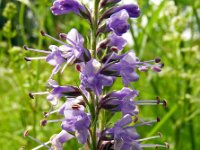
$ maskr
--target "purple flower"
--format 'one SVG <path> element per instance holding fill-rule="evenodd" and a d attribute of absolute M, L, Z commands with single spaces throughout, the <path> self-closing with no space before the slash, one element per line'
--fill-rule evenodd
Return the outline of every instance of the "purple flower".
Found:
<path fill-rule="evenodd" d="M 81 85 L 83 88 L 84 86 L 86 90 L 90 90 L 94 91 L 95 94 L 99 96 L 102 92 L 103 87 L 106 86 L 111 86 L 113 83 L 114 79 L 113 77 L 104 75 L 100 73 L 101 67 L 101 63 L 94 59 L 92 59 L 84 65 L 82 65 L 81 78 Z"/>
<path fill-rule="evenodd" d="M 138 95 L 138 91 L 129 89 L 129 88 L 126 88 L 126 87 L 119 91 L 113 92 L 112 92 L 103 97 L 100 102 L 100 107 L 114 112 L 119 111 L 120 111 L 124 114 L 123 115 L 129 114 L 132 115 L 136 115 L 138 113 L 137 110 L 136 105 L 132 99 Z"/>
<path fill-rule="evenodd" d="M 59 48 L 59 49 L 62 53 L 62 56 L 67 59 L 67 62 L 71 64 L 75 62 L 80 62 L 85 61 L 83 62 L 90 60 L 91 56 L 88 50 L 84 48 L 83 43 L 84 45 L 84 39 L 81 34 L 79 34 L 77 30 L 74 28 L 68 32 L 68 34 L 61 33 L 60 36 L 66 40 L 69 45 L 65 44 L 61 45 Z"/>
<path fill-rule="evenodd" d="M 51 140 L 51 147 L 52 149 L 61 150 L 63 149 L 63 143 L 67 142 L 68 141 L 72 138 L 75 137 L 64 130 L 62 130 L 59 134 L 55 135 Z"/>
<path fill-rule="evenodd" d="M 57 73 L 60 69 L 61 68 L 63 63 L 67 61 L 62 57 L 62 52 L 58 49 L 60 48 L 54 45 L 50 45 L 52 46 L 49 46 L 49 49 L 53 50 L 52 51 L 51 53 L 47 55 L 46 60 L 46 62 L 50 63 L 49 64 L 54 66 L 54 69 L 52 71 L 52 75 Z"/>
<path fill-rule="evenodd" d="M 118 148 L 119 149 L 124 150 L 128 150 L 135 149 L 133 150 L 138 150 L 142 149 L 140 147 L 139 141 L 138 143 L 137 140 L 139 137 L 139 136 L 136 131 L 134 126 L 129 126 L 133 121 L 130 115 L 125 115 L 124 117 L 115 124 L 113 128 L 115 144 L 114 145 L 114 149 Z"/>
<path fill-rule="evenodd" d="M 101 134 L 100 138 L 101 144 L 100 146 L 104 147 L 108 147 L 107 146 L 114 148 L 112 149 L 129 150 L 141 150 L 141 144 L 137 141 L 139 138 L 139 136 L 137 132 L 136 131 L 135 127 L 130 125 L 133 121 L 131 115 L 127 114 L 122 119 L 115 123 L 114 127 L 105 129 Z"/>
<path fill-rule="evenodd" d="M 123 38 L 120 36 L 115 35 L 117 34 L 110 34 L 109 37 L 109 41 L 108 46 L 112 46 L 111 47 L 113 46 L 117 48 L 117 50 L 122 50 L 123 48 L 123 46 L 124 48 L 127 43 L 127 41 Z"/>
<path fill-rule="evenodd" d="M 24 49 L 27 50 L 33 51 L 46 54 L 46 56 L 38 57 L 25 57 L 25 60 L 29 61 L 33 60 L 46 59 L 46 61 L 50 64 L 54 66 L 54 68 L 50 77 L 51 80 L 52 76 L 58 72 L 64 63 L 66 64 L 64 66 L 61 71 L 62 73 L 69 63 L 70 64 L 82 62 L 86 62 L 90 60 L 91 58 L 90 52 L 83 46 L 84 40 L 84 38 L 79 34 L 77 30 L 73 28 L 73 29 L 70 30 L 68 34 L 61 33 L 59 37 L 63 38 L 68 42 L 66 43 L 65 43 L 53 37 L 42 31 L 41 30 L 41 35 L 46 36 L 58 42 L 63 45 L 58 47 L 54 45 L 50 45 L 49 48 L 50 48 L 52 52 L 43 50 L 39 50 L 31 48 L 29 48 L 26 46 L 24 46 Z"/>
<path fill-rule="evenodd" d="M 139 61 L 134 52 L 132 51 L 129 52 L 125 54 L 127 55 L 124 55 L 122 59 L 120 59 L 120 61 L 118 63 L 114 64 L 110 67 L 110 70 L 116 70 L 121 77 L 122 77 L 123 83 L 126 86 L 128 86 L 130 82 L 139 80 L 139 76 L 138 75 L 135 71 L 135 68 L 139 67 L 138 66 Z"/>
<path fill-rule="evenodd" d="M 112 14 L 116 13 L 124 9 L 126 10 L 129 15 L 129 17 L 134 18 L 135 18 L 139 17 L 140 13 L 140 11 L 137 5 L 133 4 L 126 4 L 121 6 L 115 7 L 113 7 L 104 13 L 101 19 L 105 19 L 109 18 Z"/>
<path fill-rule="evenodd" d="M 123 5 L 118 7 L 114 9 L 114 12 L 118 12 L 124 9 L 127 11 L 130 17 L 135 18 L 139 17 L 140 13 L 140 11 L 137 5 L 133 4 L 125 4 L 127 5 Z"/>
<path fill-rule="evenodd" d="M 89 115 L 84 112 L 84 107 L 81 105 L 77 104 L 77 103 L 76 99 L 72 99 L 66 102 L 64 107 L 60 110 L 60 113 L 63 113 L 65 117 L 65 118 L 61 125 L 63 130 L 65 130 L 69 132 L 75 132 L 75 136 L 76 136 L 79 142 L 83 144 L 86 143 L 88 136 L 88 129 L 90 125 L 90 119 Z"/>
<path fill-rule="evenodd" d="M 58 15 L 65 14 L 72 12 L 79 15 L 80 13 L 85 11 L 84 5 L 83 7 L 79 2 L 78 2 L 75 0 L 56 0 L 55 2 L 54 0 L 53 7 L 52 5 L 51 10 L 54 15 Z"/>
<path fill-rule="evenodd" d="M 48 83 L 52 89 L 52 90 L 48 96 L 47 95 L 47 100 L 49 100 L 52 104 L 53 105 L 57 105 L 59 99 L 64 96 L 71 97 L 80 96 L 81 94 L 78 88 L 73 86 L 60 86 L 53 80 L 49 80 Z"/>
<path fill-rule="evenodd" d="M 127 21 L 129 19 L 129 15 L 125 9 L 122 9 L 122 10 L 115 12 L 117 13 L 112 14 L 108 20 L 107 25 L 113 32 L 119 36 L 120 36 L 124 33 L 126 33 L 129 28 L 129 25 Z"/>

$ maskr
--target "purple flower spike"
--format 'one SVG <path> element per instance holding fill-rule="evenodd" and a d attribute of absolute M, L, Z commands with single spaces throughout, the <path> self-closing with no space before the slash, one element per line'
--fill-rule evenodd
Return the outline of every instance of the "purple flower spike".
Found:
<path fill-rule="evenodd" d="M 111 34 L 110 36 L 109 34 L 109 39 L 110 41 L 108 45 L 112 47 L 112 46 L 117 47 L 118 50 L 122 50 L 125 46 L 127 43 L 127 41 L 123 38 L 120 36 L 115 35 L 117 34 Z"/>
<path fill-rule="evenodd" d="M 75 0 L 56 0 L 53 4 L 53 6 L 51 8 L 52 13 L 55 15 L 59 15 L 66 14 L 71 12 L 75 12 L 73 13 L 80 15 L 80 13 L 85 11 L 84 5 L 83 7 L 79 2 L 78 2 Z"/>
<path fill-rule="evenodd" d="M 124 33 L 126 33 L 129 28 L 129 25 L 127 21 L 129 19 L 129 15 L 125 9 L 121 9 L 123 10 L 118 11 L 112 15 L 111 16 L 108 21 L 107 24 L 109 28 L 119 36 L 120 36 Z"/>
<path fill-rule="evenodd" d="M 97 60 L 93 59 L 88 62 L 82 67 L 81 78 L 81 85 L 83 88 L 84 86 L 86 90 L 90 90 L 94 91 L 95 94 L 99 96 L 102 92 L 103 87 L 106 86 L 111 86 L 113 83 L 114 79 L 113 77 L 104 75 L 100 73 L 101 65 Z"/>

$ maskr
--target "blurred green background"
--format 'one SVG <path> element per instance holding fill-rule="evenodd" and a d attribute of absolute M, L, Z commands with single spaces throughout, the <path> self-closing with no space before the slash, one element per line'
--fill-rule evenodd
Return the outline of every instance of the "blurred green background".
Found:
<path fill-rule="evenodd" d="M 140 90 L 140 99 L 153 99 L 157 96 L 168 100 L 168 106 L 165 110 L 162 106 L 146 106 L 140 108 L 141 117 L 145 120 L 151 120 L 158 116 L 161 118 L 160 123 L 150 127 L 142 127 L 137 130 L 144 137 L 155 135 L 159 130 L 163 135 L 163 140 L 153 141 L 153 143 L 161 143 L 167 141 L 170 145 L 172 150 L 200 150 L 200 90 L 200 49 L 200 0 L 133 0 L 138 3 L 141 10 L 141 14 L 140 18 L 131 20 L 131 31 L 129 37 L 130 44 L 125 49 L 134 49 L 138 56 L 143 60 L 148 60 L 157 57 L 161 57 L 165 65 L 162 72 L 158 74 L 150 71 L 147 73 L 140 73 L 141 78 L 138 82 L 133 84 L 136 89 Z M 57 38 L 60 32 L 67 32 L 73 27 L 77 28 L 87 40 L 90 30 L 86 21 L 72 14 L 55 17 L 51 13 L 49 9 L 53 2 L 49 0 L 0 0 L 0 98 L 1 107 L 0 112 L 0 149 L 4 150 L 17 149 L 24 145 L 28 149 L 38 145 L 32 141 L 24 139 L 22 135 L 25 129 L 31 129 L 30 134 L 42 141 L 46 141 L 54 134 L 60 131 L 60 123 L 50 124 L 44 128 L 39 125 L 40 121 L 43 117 L 42 112 L 49 110 L 49 105 L 43 96 L 38 97 L 32 101 L 28 96 L 28 91 L 44 91 L 47 80 L 51 72 L 52 67 L 42 61 L 25 62 L 23 56 L 37 56 L 37 54 L 26 52 L 22 49 L 23 45 L 40 49 L 47 49 L 49 44 L 57 44 L 51 40 L 41 36 L 38 32 L 42 29 Z M 64 73 L 56 76 L 55 79 L 61 84 L 75 84 L 78 79 L 78 75 L 74 75 L 74 67 L 68 67 Z M 72 147 L 67 149 L 78 149 L 79 146 L 75 140 L 71 140 L 66 147 Z M 122 85 L 115 85 L 119 89 Z"/>

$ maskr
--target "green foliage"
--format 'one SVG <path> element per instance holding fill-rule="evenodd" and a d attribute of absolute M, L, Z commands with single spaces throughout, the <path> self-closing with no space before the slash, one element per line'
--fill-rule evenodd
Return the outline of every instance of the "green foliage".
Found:
<path fill-rule="evenodd" d="M 6 4 L 6 6 L 3 11 L 3 16 L 10 20 L 12 19 L 17 12 L 16 7 L 16 5 L 14 3 L 10 2 Z"/>
<path fill-rule="evenodd" d="M 141 114 L 147 120 L 160 116 L 162 121 L 154 127 L 139 129 L 140 134 L 146 136 L 155 135 L 159 130 L 163 135 L 163 140 L 170 143 L 171 149 L 178 150 L 198 150 L 200 146 L 199 140 L 200 128 L 199 122 L 200 106 L 200 78 L 199 80 L 200 72 L 200 24 L 199 13 L 200 2 L 197 0 L 193 1 L 181 0 L 169 0 L 171 1 L 161 0 L 160 4 L 149 1 L 138 0 L 141 11 L 141 16 L 137 21 L 132 20 L 131 36 L 134 43 L 125 49 L 134 49 L 139 57 L 143 60 L 147 60 L 157 57 L 161 57 L 165 65 L 162 72 L 157 75 L 152 72 L 140 73 L 141 78 L 139 82 L 133 85 L 135 88 L 140 90 L 140 99 L 147 99 L 159 96 L 167 99 L 168 103 L 167 110 L 160 107 L 142 107 Z M 39 125 L 43 111 L 48 111 L 49 106 L 44 97 L 39 97 L 32 101 L 28 96 L 28 91 L 44 91 L 47 77 L 48 78 L 52 68 L 41 61 L 28 63 L 23 60 L 24 55 L 31 56 L 31 52 L 26 52 L 22 50 L 22 46 L 26 43 L 30 47 L 41 49 L 47 49 L 49 44 L 57 44 L 52 41 L 41 36 L 39 32 L 41 29 L 46 31 L 51 35 L 55 36 L 62 32 L 66 32 L 73 27 L 77 28 L 85 37 L 86 40 L 88 36 L 89 26 L 80 18 L 71 14 L 57 17 L 53 16 L 50 11 L 51 1 L 47 0 L 42 1 L 40 0 L 31 1 L 27 0 L 20 0 L 16 1 L 6 0 L 0 2 L 0 10 L 4 10 L 0 18 L 0 82 L 1 86 L 0 90 L 1 98 L 0 123 L 1 121 L 0 133 L 1 137 L 0 141 L 1 149 L 18 149 L 22 146 L 26 146 L 26 150 L 37 145 L 33 142 L 23 138 L 22 134 L 25 129 L 31 129 L 31 134 L 42 141 L 47 141 L 58 129 L 56 124 L 52 124 L 44 128 Z M 74 68 L 69 67 L 63 74 L 56 76 L 59 82 L 61 75 L 63 79 L 60 84 L 75 84 L 79 77 L 74 75 Z M 70 146 L 78 150 L 79 144 L 72 140 L 66 147 Z M 115 89 L 120 88 L 120 81 L 115 82 Z"/>

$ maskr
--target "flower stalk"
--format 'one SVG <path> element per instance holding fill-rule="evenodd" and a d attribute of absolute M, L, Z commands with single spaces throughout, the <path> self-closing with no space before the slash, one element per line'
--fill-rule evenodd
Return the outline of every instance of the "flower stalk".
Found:
<path fill-rule="evenodd" d="M 149 126 L 160 121 L 160 118 L 149 121 L 144 121 L 139 116 L 139 107 L 149 105 L 162 105 L 166 107 L 166 101 L 162 100 L 158 97 L 154 100 L 136 100 L 140 92 L 133 88 L 132 82 L 137 82 L 139 79 L 138 71 L 143 72 L 150 70 L 157 72 L 161 72 L 163 65 L 160 58 L 145 61 L 141 61 L 136 55 L 133 50 L 126 52 L 122 52 L 127 43 L 126 39 L 121 36 L 128 31 L 130 27 L 127 19 L 139 17 L 140 11 L 137 5 L 132 4 L 120 6 L 116 4 L 121 0 L 94 0 L 93 5 L 93 11 L 89 11 L 87 7 L 76 0 L 55 0 L 51 9 L 52 13 L 55 15 L 67 14 L 71 12 L 87 20 L 91 27 L 90 48 L 93 52 L 90 52 L 89 48 L 84 46 L 84 37 L 74 28 L 70 30 L 67 34 L 63 33 L 58 34 L 65 42 L 55 38 L 41 30 L 41 35 L 49 38 L 61 45 L 50 45 L 48 50 L 42 50 L 31 48 L 24 46 L 25 50 L 39 53 L 42 56 L 34 57 L 25 57 L 26 61 L 43 60 L 54 67 L 48 80 L 47 87 L 52 90 L 47 90 L 43 92 L 30 92 L 29 95 L 33 100 L 35 96 L 46 95 L 47 101 L 51 104 L 50 111 L 44 112 L 44 119 L 39 123 L 44 127 L 53 123 L 61 124 L 61 131 L 50 139 L 50 141 L 43 143 L 36 139 L 30 138 L 40 144 L 36 149 L 43 147 L 53 150 L 63 150 L 63 144 L 75 137 L 79 143 L 86 149 L 96 150 L 111 149 L 121 149 L 119 150 L 136 149 L 140 150 L 144 147 L 168 147 L 163 144 L 142 144 L 142 142 L 158 138 L 161 136 L 156 136 L 140 139 L 136 129 L 140 126 Z M 62 73 L 70 65 L 75 65 L 76 70 L 80 77 L 80 85 L 60 85 L 53 79 L 55 74 Z M 121 90 L 115 91 L 115 90 L 107 92 L 106 87 L 112 87 L 117 78 L 121 78 L 124 86 Z M 117 112 L 121 112 L 121 117 L 116 122 L 112 122 L 112 118 Z M 49 116 L 57 113 L 63 117 L 53 120 L 49 120 Z M 109 35 L 99 42 L 99 34 Z M 54 109 L 59 103 L 63 104 L 58 108 Z"/>

